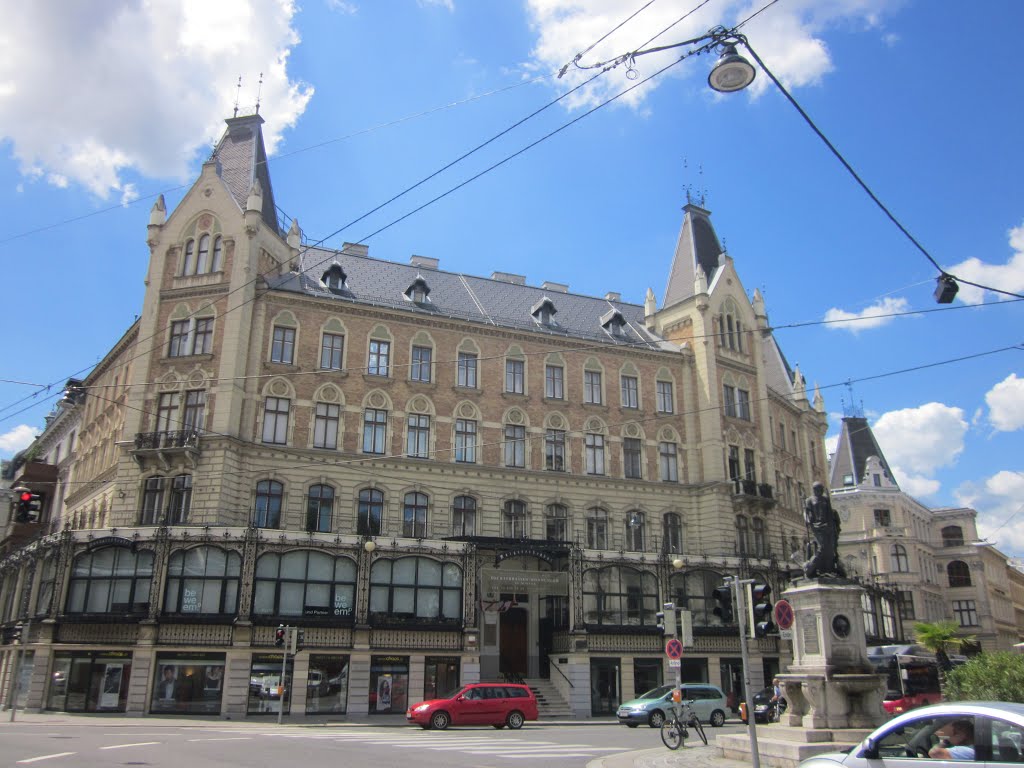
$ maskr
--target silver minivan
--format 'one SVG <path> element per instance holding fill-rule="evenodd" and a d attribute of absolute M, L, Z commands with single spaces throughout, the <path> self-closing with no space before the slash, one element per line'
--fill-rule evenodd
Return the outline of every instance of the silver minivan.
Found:
<path fill-rule="evenodd" d="M 672 693 L 675 685 L 663 685 L 645 693 L 633 700 L 624 703 L 617 709 L 617 717 L 620 723 L 633 728 L 645 723 L 652 727 L 660 727 L 672 710 Z M 684 683 L 682 687 L 682 699 L 688 701 L 692 700 L 691 707 L 701 722 L 717 727 L 721 726 L 725 723 L 727 707 L 725 694 L 716 686 L 706 683 Z"/>

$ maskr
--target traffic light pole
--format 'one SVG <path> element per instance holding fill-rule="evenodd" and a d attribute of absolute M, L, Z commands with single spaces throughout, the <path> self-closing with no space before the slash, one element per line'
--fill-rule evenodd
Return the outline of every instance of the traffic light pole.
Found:
<path fill-rule="evenodd" d="M 756 718 L 754 712 L 747 634 L 745 624 L 747 617 L 747 609 L 744 585 L 753 583 L 753 580 L 741 580 L 737 577 L 727 577 L 733 587 L 735 614 L 738 625 L 744 681 L 744 689 L 747 718 L 747 726 L 751 749 L 751 759 L 753 768 L 760 768 L 756 728 Z"/>
<path fill-rule="evenodd" d="M 288 653 L 291 646 L 291 641 L 292 633 L 296 630 L 290 626 L 286 628 L 285 642 L 282 648 L 282 665 L 279 689 L 279 709 L 277 721 L 278 725 L 282 724 L 283 720 L 285 689 L 285 685 Z"/>

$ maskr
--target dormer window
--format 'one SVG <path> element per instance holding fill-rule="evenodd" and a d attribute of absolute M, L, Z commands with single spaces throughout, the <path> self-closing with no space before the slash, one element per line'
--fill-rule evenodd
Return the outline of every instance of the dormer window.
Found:
<path fill-rule="evenodd" d="M 620 338 L 624 335 L 624 331 L 626 322 L 620 311 L 612 309 L 600 318 L 601 327 L 613 337 Z"/>
<path fill-rule="evenodd" d="M 551 326 L 555 324 L 554 317 L 557 311 L 551 299 L 545 296 L 536 304 L 530 310 L 532 317 L 540 324 L 546 326 Z"/>
<path fill-rule="evenodd" d="M 338 262 L 334 262 L 323 274 L 321 281 L 325 287 L 333 293 L 339 293 L 346 289 L 347 276 Z"/>
<path fill-rule="evenodd" d="M 409 300 L 417 304 L 423 304 L 429 302 L 429 297 L 430 289 L 425 280 L 420 274 L 416 278 L 403 293 Z"/>

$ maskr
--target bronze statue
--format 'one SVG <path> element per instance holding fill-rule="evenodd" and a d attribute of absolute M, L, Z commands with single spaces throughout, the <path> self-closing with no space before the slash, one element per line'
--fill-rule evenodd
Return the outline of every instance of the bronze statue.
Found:
<path fill-rule="evenodd" d="M 805 522 L 809 533 L 816 545 L 814 555 L 802 565 L 806 578 L 816 578 L 822 576 L 834 576 L 845 578 L 845 571 L 838 554 L 838 543 L 840 528 L 840 521 L 838 515 L 834 510 L 826 493 L 823 483 L 815 482 L 812 487 L 813 495 L 806 500 L 804 512 Z"/>

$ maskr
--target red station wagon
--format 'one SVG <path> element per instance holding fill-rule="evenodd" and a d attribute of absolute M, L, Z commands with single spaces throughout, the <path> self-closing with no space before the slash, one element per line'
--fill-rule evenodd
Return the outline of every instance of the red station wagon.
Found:
<path fill-rule="evenodd" d="M 478 683 L 465 686 L 450 698 L 430 700 L 412 705 L 406 712 L 407 721 L 427 729 L 432 728 L 443 730 L 450 725 L 490 725 L 498 729 L 504 728 L 519 729 L 526 720 L 537 720 L 538 710 L 536 698 L 528 686 L 508 683 Z"/>

